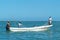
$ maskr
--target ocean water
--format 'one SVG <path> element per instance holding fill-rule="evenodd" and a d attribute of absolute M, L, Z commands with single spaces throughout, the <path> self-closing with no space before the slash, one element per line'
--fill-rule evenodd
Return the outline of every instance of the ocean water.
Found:
<path fill-rule="evenodd" d="M 0 40 L 60 40 L 60 21 L 54 21 L 52 24 L 54 25 L 46 31 L 33 32 L 32 31 L 28 32 L 7 32 L 5 28 L 7 23 L 6 21 L 0 21 Z M 37 26 L 46 25 L 47 23 L 47 21 L 23 21 L 22 24 L 24 24 L 20 27 L 32 27 Z M 12 21 L 10 22 L 11 26 L 12 27 L 18 27 L 18 22 L 16 21 Z"/>

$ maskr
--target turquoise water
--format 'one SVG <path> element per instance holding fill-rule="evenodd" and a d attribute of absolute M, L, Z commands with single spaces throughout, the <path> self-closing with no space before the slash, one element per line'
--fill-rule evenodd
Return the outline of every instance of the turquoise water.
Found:
<path fill-rule="evenodd" d="M 53 22 L 53 26 L 46 31 L 34 32 L 7 32 L 5 28 L 7 23 L 8 22 L 2 21 L 0 21 L 0 40 L 60 40 L 60 21 L 55 21 Z M 32 27 L 36 25 L 36 26 L 43 25 L 47 24 L 46 21 L 23 21 L 22 24 L 24 24 L 20 27 Z M 17 27 L 19 25 L 17 23 L 19 22 L 13 21 L 11 22 L 10 22 L 12 27 Z"/>

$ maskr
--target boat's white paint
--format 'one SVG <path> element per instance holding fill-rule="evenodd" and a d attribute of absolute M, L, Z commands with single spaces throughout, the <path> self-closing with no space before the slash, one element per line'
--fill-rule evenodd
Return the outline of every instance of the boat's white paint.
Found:
<path fill-rule="evenodd" d="M 10 30 L 14 32 L 26 31 L 44 31 L 48 29 L 50 27 L 54 25 L 46 25 L 44 26 L 37 26 L 29 28 L 22 28 L 10 27 Z"/>

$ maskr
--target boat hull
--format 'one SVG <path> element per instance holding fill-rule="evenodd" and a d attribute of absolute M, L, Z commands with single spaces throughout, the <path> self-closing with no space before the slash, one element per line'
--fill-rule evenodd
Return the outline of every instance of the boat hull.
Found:
<path fill-rule="evenodd" d="M 37 26 L 29 28 L 22 28 L 10 27 L 10 30 L 14 32 L 25 31 L 44 31 L 51 27 L 52 26 L 54 25 L 46 25 L 44 26 Z"/>

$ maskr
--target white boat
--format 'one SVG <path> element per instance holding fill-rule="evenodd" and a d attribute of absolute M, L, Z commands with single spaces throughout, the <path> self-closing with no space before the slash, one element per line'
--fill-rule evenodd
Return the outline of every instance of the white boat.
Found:
<path fill-rule="evenodd" d="M 9 28 L 7 25 L 6 30 L 9 30 L 14 32 L 20 32 L 20 31 L 44 31 L 53 26 L 53 25 L 51 25 L 52 24 L 52 18 L 50 16 L 48 22 L 49 25 L 44 25 L 44 26 L 35 26 L 35 27 L 30 27 L 30 28 L 20 28 L 18 27 L 18 28 L 17 27 L 11 27 Z M 18 25 L 21 26 L 22 24 L 19 23 Z M 9 22 L 8 22 L 9 23 Z M 9 25 L 9 24 L 8 25 Z"/>
<path fill-rule="evenodd" d="M 38 26 L 27 28 L 22 28 L 10 27 L 10 30 L 14 32 L 26 31 L 44 31 L 53 26 L 54 25 L 46 25 L 44 26 Z"/>

